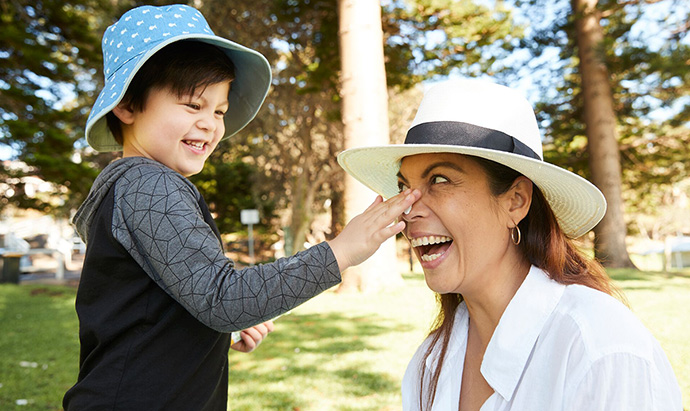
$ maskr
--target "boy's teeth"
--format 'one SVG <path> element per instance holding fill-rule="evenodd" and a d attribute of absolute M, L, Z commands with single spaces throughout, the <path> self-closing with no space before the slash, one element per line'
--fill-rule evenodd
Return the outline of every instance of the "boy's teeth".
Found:
<path fill-rule="evenodd" d="M 453 240 L 449 237 L 445 236 L 425 236 L 417 238 L 411 240 L 411 244 L 413 247 L 417 247 L 425 245 L 435 244 L 447 242 Z"/>
<path fill-rule="evenodd" d="M 187 144 L 195 148 L 199 149 L 203 149 L 205 143 L 201 142 L 185 141 Z"/>

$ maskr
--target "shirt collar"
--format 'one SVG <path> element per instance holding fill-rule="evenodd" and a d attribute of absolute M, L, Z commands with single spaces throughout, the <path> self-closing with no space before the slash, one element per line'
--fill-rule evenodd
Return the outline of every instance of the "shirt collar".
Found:
<path fill-rule="evenodd" d="M 511 400 L 531 353 L 546 322 L 554 310 L 564 292 L 565 286 L 550 279 L 544 271 L 536 267 L 532 266 L 527 276 L 520 287 L 507 306 L 491 339 L 487 348 L 482 362 L 481 371 L 488 384 L 507 401 Z"/>

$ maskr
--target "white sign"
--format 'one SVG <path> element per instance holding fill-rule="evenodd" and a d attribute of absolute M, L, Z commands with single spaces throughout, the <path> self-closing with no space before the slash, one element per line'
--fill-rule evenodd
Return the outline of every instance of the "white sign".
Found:
<path fill-rule="evenodd" d="M 258 224 L 259 222 L 259 214 L 258 210 L 254 209 L 244 209 L 246 210 L 241 210 L 241 223 L 247 225 L 254 224 Z"/>

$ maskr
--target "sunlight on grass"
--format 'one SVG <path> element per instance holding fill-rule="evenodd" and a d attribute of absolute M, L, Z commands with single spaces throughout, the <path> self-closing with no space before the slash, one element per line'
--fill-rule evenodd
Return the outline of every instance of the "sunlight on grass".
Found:
<path fill-rule="evenodd" d="M 398 410 L 400 406 L 400 382 L 408 361 L 428 331 L 435 308 L 434 295 L 426 288 L 422 275 L 406 276 L 405 286 L 383 294 L 336 294 L 332 291 L 320 295 L 276 321 L 276 330 L 257 351 L 248 355 L 231 353 L 230 410 Z"/>
<path fill-rule="evenodd" d="M 73 288 L 49 286 L 24 286 L 0 285 L 0 322 L 2 329 L 0 336 L 0 402 L 0 410 L 11 410 L 44 409 L 48 410 L 61 409 L 62 394 L 76 381 L 78 369 L 78 325 L 74 305 L 75 290 Z"/>
<path fill-rule="evenodd" d="M 609 273 L 619 287 L 624 291 L 631 309 L 640 320 L 645 324 L 660 343 L 671 363 L 679 383 L 683 397 L 683 404 L 685 409 L 690 409 L 690 326 L 688 322 L 690 315 L 690 270 L 678 271 L 671 273 L 649 272 L 626 270 L 609 270 Z"/>

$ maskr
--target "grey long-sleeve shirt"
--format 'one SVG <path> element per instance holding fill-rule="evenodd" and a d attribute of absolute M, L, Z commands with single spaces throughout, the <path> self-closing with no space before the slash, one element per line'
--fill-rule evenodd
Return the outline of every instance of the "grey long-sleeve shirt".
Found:
<path fill-rule="evenodd" d="M 81 349 L 79 381 L 65 396 L 64 409 L 224 409 L 227 402 L 227 354 L 229 346 L 229 332 L 243 329 L 270 319 L 291 309 L 341 281 L 336 259 L 329 246 L 323 243 L 290 257 L 268 264 L 236 270 L 233 261 L 225 257 L 217 228 L 199 192 L 186 178 L 153 160 L 136 157 L 119 160 L 106 167 L 96 180 L 88 197 L 75 216 L 74 223 L 87 248 L 76 304 L 80 322 Z"/>

